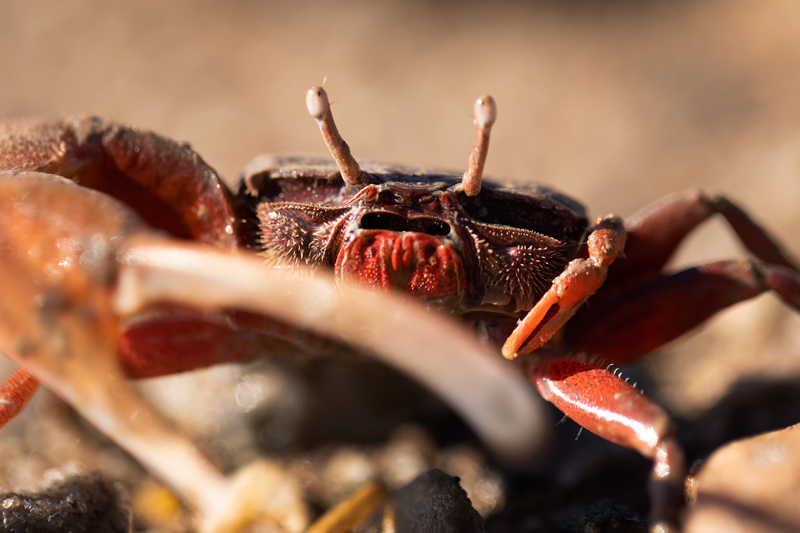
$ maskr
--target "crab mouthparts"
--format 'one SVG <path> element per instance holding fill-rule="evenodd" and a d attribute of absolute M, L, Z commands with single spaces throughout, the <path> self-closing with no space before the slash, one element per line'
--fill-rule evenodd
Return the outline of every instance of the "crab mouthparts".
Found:
<path fill-rule="evenodd" d="M 374 212 L 365 214 L 361 217 L 359 225 L 361 229 L 389 230 L 400 233 L 419 233 L 434 236 L 446 236 L 450 234 L 451 229 L 449 224 L 445 222 L 434 218 L 426 217 L 417 217 L 409 218 L 390 212 Z"/>
<path fill-rule="evenodd" d="M 341 249 L 336 262 L 336 277 L 343 281 L 359 283 L 385 289 L 397 289 L 425 301 L 446 300 L 454 305 L 463 297 L 466 278 L 463 262 L 451 244 L 440 235 L 410 231 L 397 231 L 382 229 L 362 229 Z"/>

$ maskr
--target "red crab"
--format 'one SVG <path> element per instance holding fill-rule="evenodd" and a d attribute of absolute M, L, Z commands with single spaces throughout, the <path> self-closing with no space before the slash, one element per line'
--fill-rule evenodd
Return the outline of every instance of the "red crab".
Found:
<path fill-rule="evenodd" d="M 666 198 L 624 221 L 615 216 L 600 217 L 590 228 L 581 204 L 547 187 L 508 188 L 481 179 L 496 107 L 490 96 L 478 99 L 475 113 L 476 139 L 465 176 L 356 162 L 335 128 L 324 89 L 312 87 L 306 102 L 317 121 L 336 163 L 290 156 L 258 158 L 249 166 L 235 195 L 188 146 L 94 118 L 9 122 L 0 131 L 0 186 L 3 196 L 0 268 L 0 350 L 23 367 L 1 386 L 0 424 L 23 409 L 41 380 L 150 468 L 202 515 L 205 529 L 223 531 L 263 514 L 292 532 L 304 529 L 307 519 L 296 489 L 273 467 L 260 461 L 229 479 L 193 451 L 191 444 L 170 429 L 124 381 L 124 377 L 151 377 L 296 349 L 332 336 L 378 354 L 428 383 L 460 410 L 490 445 L 510 455 L 534 443 L 538 428 L 529 393 L 511 370 L 451 322 L 389 292 L 394 288 L 472 324 L 487 345 L 494 343 L 508 359 L 517 358 L 544 397 L 586 429 L 653 459 L 653 527 L 665 531 L 678 523 L 684 472 L 683 458 L 667 414 L 608 367 L 635 359 L 689 330 L 723 308 L 771 289 L 794 308 L 800 308 L 800 274 L 795 262 L 739 208 L 726 199 L 692 191 Z M 660 271 L 684 237 L 715 212 L 723 215 L 757 260 L 714 263 L 667 275 Z M 338 289 L 329 275 L 293 276 L 291 270 L 332 270 Z M 250 491 L 269 480 L 272 492 Z M 382 289 L 371 293 L 352 285 Z M 581 306 L 593 294 L 591 308 Z"/>

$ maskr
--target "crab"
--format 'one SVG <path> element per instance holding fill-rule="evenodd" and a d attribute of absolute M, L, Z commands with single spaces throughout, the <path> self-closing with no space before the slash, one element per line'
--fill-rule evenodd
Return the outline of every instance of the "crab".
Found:
<path fill-rule="evenodd" d="M 684 459 L 668 414 L 611 368 L 639 358 L 695 327 L 721 309 L 771 289 L 795 309 L 800 309 L 800 270 L 792 257 L 740 208 L 726 198 L 694 190 L 668 197 L 627 219 L 602 215 L 591 226 L 580 203 L 557 191 L 538 185 L 507 187 L 482 178 L 496 107 L 492 97 L 480 97 L 475 104 L 476 135 L 467 171 L 462 175 L 356 161 L 336 129 L 325 90 L 316 86 L 307 93 L 308 112 L 316 119 L 334 160 L 293 155 L 259 157 L 246 168 L 237 192 L 233 193 L 191 148 L 155 134 L 95 118 L 9 122 L 0 129 L 0 183 L 4 224 L 0 234 L 0 350 L 21 367 L 0 386 L 0 426 L 20 412 L 43 382 L 171 487 L 196 512 L 200 530 L 231 531 L 261 519 L 289 531 L 303 531 L 310 521 L 299 490 L 275 464 L 261 459 L 226 477 L 128 385 L 127 378 L 146 378 L 341 342 L 353 345 L 416 377 L 450 403 L 499 456 L 516 457 L 535 452 L 547 431 L 537 413 L 533 387 L 581 427 L 652 459 L 652 530 L 677 531 L 683 499 Z M 663 267 L 686 235 L 715 213 L 724 216 L 755 259 L 714 263 L 666 275 Z M 318 533 L 355 523 L 383 497 L 383 488 L 370 485 L 311 527 Z"/>

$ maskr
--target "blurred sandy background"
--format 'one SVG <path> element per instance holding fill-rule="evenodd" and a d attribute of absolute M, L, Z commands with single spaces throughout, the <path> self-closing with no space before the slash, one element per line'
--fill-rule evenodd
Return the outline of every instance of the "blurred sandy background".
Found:
<path fill-rule="evenodd" d="M 325 79 L 340 129 L 358 158 L 463 170 L 472 140 L 471 104 L 478 94 L 492 93 L 500 109 L 487 165 L 489 175 L 552 184 L 585 202 L 593 216 L 613 211 L 624 216 L 670 192 L 693 187 L 730 194 L 768 227 L 796 254 L 800 251 L 800 4 L 794 0 L 733 1 L 434 1 L 260 2 L 256 1 L 107 3 L 63 0 L 46 2 L 0 2 L 0 119 L 23 116 L 91 113 L 124 121 L 188 142 L 231 182 L 254 155 L 268 151 L 323 151 L 324 145 L 304 105 L 305 90 Z M 650 391 L 676 412 L 688 414 L 715 401 L 741 375 L 791 376 L 800 373 L 800 316 L 785 311 L 773 296 L 766 296 L 714 319 L 710 330 L 648 362 L 660 381 L 661 391 Z M 720 222 L 700 230 L 681 252 L 676 264 L 745 256 Z"/>

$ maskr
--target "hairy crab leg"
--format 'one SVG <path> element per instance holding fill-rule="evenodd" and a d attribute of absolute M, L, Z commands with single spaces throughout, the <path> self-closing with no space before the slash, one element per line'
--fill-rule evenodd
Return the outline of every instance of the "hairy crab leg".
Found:
<path fill-rule="evenodd" d="M 544 439 L 547 431 L 537 415 L 535 397 L 522 378 L 496 358 L 490 349 L 480 346 L 466 329 L 404 297 L 345 285 L 337 286 L 330 275 L 311 276 L 265 267 L 259 258 L 216 253 L 200 246 L 142 236 L 129 239 L 127 251 L 121 255 L 125 268 L 121 269 L 116 308 L 121 315 L 131 313 L 150 303 L 172 301 L 204 307 L 233 307 L 283 318 L 304 327 L 337 337 L 374 354 L 390 365 L 416 378 L 435 391 L 468 421 L 486 443 L 500 455 L 510 459 L 531 454 Z M 414 335 L 409 335 L 408 328 L 413 324 Z"/>
<path fill-rule="evenodd" d="M 609 441 L 635 450 L 646 457 L 654 460 L 650 489 L 651 493 L 651 530 L 660 532 L 677 531 L 678 513 L 682 506 L 685 467 L 683 454 L 674 436 L 674 431 L 669 417 L 664 410 L 645 396 L 637 389 L 607 369 L 583 362 L 567 359 L 550 359 L 532 358 L 528 365 L 529 374 L 544 398 L 553 404 L 582 427 Z"/>
<path fill-rule="evenodd" d="M 634 360 L 696 327 L 723 309 L 769 290 L 775 291 L 788 306 L 800 310 L 800 273 L 782 266 L 766 264 L 755 260 L 734 260 L 707 264 L 647 280 L 614 292 L 607 297 L 594 299 L 591 309 L 575 317 L 567 326 L 568 334 L 563 338 L 569 350 L 575 353 L 587 351 L 616 363 L 622 363 Z M 659 313 L 644 312 L 652 308 L 653 301 L 659 302 Z"/>
<path fill-rule="evenodd" d="M 24 369 L 18 369 L 10 376 L 0 384 L 0 427 L 4 426 L 8 422 L 19 414 L 27 405 L 35 393 L 38 389 L 40 383 L 31 373 Z"/>
<path fill-rule="evenodd" d="M 612 215 L 598 219 L 595 229 L 588 238 L 589 259 L 574 259 L 567 267 L 553 282 L 551 287 L 527 315 L 520 322 L 502 347 L 502 353 L 506 358 L 513 359 L 522 354 L 531 352 L 546 343 L 575 313 L 582 304 L 602 286 L 607 274 L 608 268 L 622 252 L 625 246 L 626 234 L 620 218 Z"/>

